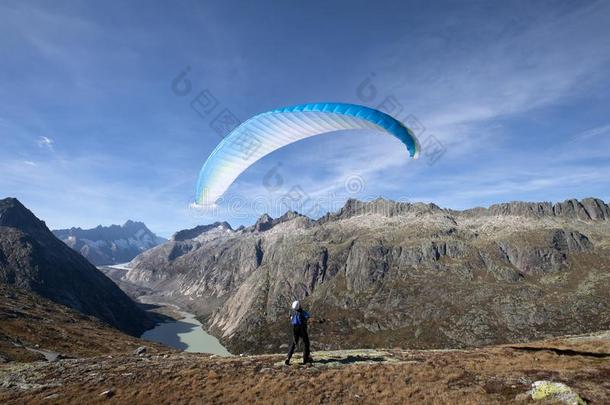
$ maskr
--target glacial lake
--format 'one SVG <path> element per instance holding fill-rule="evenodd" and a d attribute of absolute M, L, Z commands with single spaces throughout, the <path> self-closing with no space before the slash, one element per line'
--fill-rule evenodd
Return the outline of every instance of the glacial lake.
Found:
<path fill-rule="evenodd" d="M 147 331 L 140 338 L 152 341 L 162 343 L 168 346 L 188 352 L 216 354 L 222 356 L 231 356 L 227 349 L 221 345 L 217 338 L 210 335 L 202 329 L 202 324 L 196 319 L 194 315 L 183 311 L 176 311 L 184 318 L 159 324 L 154 328 Z"/>

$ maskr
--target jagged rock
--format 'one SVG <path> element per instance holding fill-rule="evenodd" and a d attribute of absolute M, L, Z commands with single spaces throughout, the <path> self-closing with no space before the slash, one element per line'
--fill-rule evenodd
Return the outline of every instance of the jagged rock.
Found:
<path fill-rule="evenodd" d="M 243 229 L 248 232 L 265 232 L 275 227 L 280 224 L 284 224 L 289 223 L 293 224 L 292 229 L 303 229 L 311 226 L 314 221 L 307 217 L 294 211 L 288 211 L 277 219 L 272 218 L 267 214 L 262 215 L 253 226 Z"/>
<path fill-rule="evenodd" d="M 610 215 L 610 208 L 602 200 L 593 198 L 587 198 L 582 200 L 582 204 L 589 217 L 594 220 L 605 220 L 609 219 Z"/>
<path fill-rule="evenodd" d="M 523 273 L 559 271 L 566 268 L 569 255 L 592 250 L 593 246 L 587 237 L 577 231 L 567 231 L 560 229 L 556 229 L 547 231 L 542 240 L 537 240 L 531 239 L 500 241 L 498 243 L 502 252 L 505 254 L 509 262 Z"/>
<path fill-rule="evenodd" d="M 378 215 L 390 217 L 412 213 L 417 213 L 422 214 L 442 211 L 436 204 L 412 203 L 398 202 L 381 198 L 369 202 L 365 202 L 350 198 L 339 212 L 335 214 L 328 214 L 322 218 L 320 222 L 325 222 L 351 218 L 351 217 L 361 215 Z"/>
<path fill-rule="evenodd" d="M 272 228 L 273 224 L 273 218 L 272 218 L 267 214 L 263 214 L 257 221 L 254 226 L 254 231 L 261 232 L 263 232 Z"/>
<path fill-rule="evenodd" d="M 595 220 L 608 220 L 610 217 L 610 208 L 602 200 L 593 198 L 587 198 L 580 201 L 573 199 L 553 204 L 549 202 L 521 202 L 517 201 L 513 202 L 492 205 L 488 208 L 473 208 L 463 212 L 470 215 L 481 215 L 504 216 L 508 215 L 515 216 L 536 217 L 540 218 L 545 217 L 556 217 L 572 219 L 579 219 L 584 221 Z"/>
<path fill-rule="evenodd" d="M 551 203 L 540 203 L 518 202 L 512 202 L 508 203 L 498 204 L 490 206 L 487 210 L 490 215 L 510 215 L 533 216 L 541 216 L 552 215 L 553 209 Z"/>

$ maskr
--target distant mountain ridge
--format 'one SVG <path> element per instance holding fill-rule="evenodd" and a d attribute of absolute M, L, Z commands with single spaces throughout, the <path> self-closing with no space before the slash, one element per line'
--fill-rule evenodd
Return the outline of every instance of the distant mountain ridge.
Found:
<path fill-rule="evenodd" d="M 45 224 L 15 198 L 0 199 L 0 283 L 36 293 L 55 302 L 72 308 L 84 314 L 94 316 L 119 329 L 132 335 L 138 336 L 152 325 L 146 314 L 122 291 L 108 278 L 82 256 L 71 249 L 54 236 Z"/>
<path fill-rule="evenodd" d="M 128 262 L 141 253 L 166 241 L 166 239 L 159 237 L 149 230 L 144 223 L 129 220 L 121 226 L 117 225 L 103 226 L 99 225 L 95 228 L 89 229 L 76 228 L 53 230 L 55 235 L 73 249 L 81 254 L 92 263 L 98 266 L 103 265 L 109 265 Z"/>
<path fill-rule="evenodd" d="M 178 241 L 182 241 L 196 238 L 202 234 L 208 232 L 212 230 L 224 230 L 233 231 L 232 227 L 226 222 L 217 222 L 207 225 L 201 225 L 190 229 L 182 230 L 177 232 L 172 236 L 171 240 Z"/>
<path fill-rule="evenodd" d="M 338 211 L 314 220 L 290 211 L 275 220 L 265 213 L 253 226 L 232 230 L 228 224 L 216 223 L 178 232 L 179 236 L 136 257 L 124 277 L 124 281 L 154 290 L 166 300 L 186 306 L 207 320 L 207 327 L 233 352 L 266 352 L 277 349 L 288 339 L 285 318 L 286 309 L 294 298 L 302 299 L 313 312 L 332 321 L 316 328 L 317 346 L 325 348 L 339 348 L 368 346 L 437 348 L 474 346 L 539 338 L 554 334 L 579 333 L 610 328 L 610 301 L 606 298 L 610 284 L 610 206 L 600 199 L 567 200 L 556 204 L 545 202 L 510 202 L 460 211 L 441 208 L 435 204 L 391 201 L 379 198 L 368 202 L 351 199 Z"/>

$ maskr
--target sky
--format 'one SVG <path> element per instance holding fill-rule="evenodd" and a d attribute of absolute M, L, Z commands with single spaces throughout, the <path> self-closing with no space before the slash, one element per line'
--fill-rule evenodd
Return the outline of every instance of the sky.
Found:
<path fill-rule="evenodd" d="M 348 198 L 434 202 L 443 207 L 461 209 L 515 200 L 554 202 L 592 196 L 610 201 L 610 1 L 319 1 L 299 2 L 277 1 L 84 2 L 80 1 L 1 1 L 0 8 L 0 197 L 17 197 L 52 229 L 79 226 L 85 228 L 134 220 L 144 221 L 155 233 L 167 237 L 178 230 L 226 219 L 234 226 L 251 224 L 263 213 L 280 216 L 286 208 L 281 202 L 289 195 L 296 209 L 313 217 L 339 209 Z M 261 112 L 294 104 L 329 101 L 355 103 L 382 109 L 411 126 L 424 147 L 420 160 L 410 160 L 403 145 L 394 137 L 371 131 L 348 131 L 325 134 L 295 143 L 264 157 L 241 175 L 229 190 L 226 203 L 214 211 L 193 208 L 197 175 L 207 156 L 228 132 L 223 116 L 239 122 Z"/>

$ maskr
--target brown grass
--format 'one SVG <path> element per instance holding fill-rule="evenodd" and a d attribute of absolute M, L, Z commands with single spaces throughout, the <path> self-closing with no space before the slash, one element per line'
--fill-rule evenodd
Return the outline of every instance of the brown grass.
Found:
<path fill-rule="evenodd" d="M 544 379 L 565 382 L 591 403 L 610 403 L 610 357 L 596 357 L 578 353 L 593 352 L 610 355 L 610 339 L 606 336 L 587 339 L 558 339 L 526 345 L 529 350 L 523 350 L 518 346 L 499 346 L 482 349 L 458 351 L 405 351 L 399 350 L 362 352 L 369 358 L 368 364 L 340 364 L 343 359 L 360 357 L 352 352 L 333 352 L 317 353 L 318 362 L 312 366 L 283 366 L 280 355 L 224 358 L 211 358 L 203 355 L 170 353 L 165 355 L 105 357 L 47 363 L 35 363 L 25 370 L 15 371 L 9 366 L 0 369 L 0 381 L 10 380 L 42 385 L 37 388 L 21 389 L 15 387 L 0 389 L 0 403 L 50 403 L 44 398 L 57 395 L 51 403 L 94 403 L 108 401 L 99 393 L 113 388 L 112 403 L 287 403 L 458 403 L 462 404 L 503 403 L 514 401 L 516 396 L 527 391 L 533 381 Z M 563 355 L 547 349 L 558 348 L 573 350 L 572 355 Z M 333 357 L 336 361 L 323 362 Z M 531 350 L 535 345 L 541 350 Z"/>
<path fill-rule="evenodd" d="M 65 306 L 54 303 L 33 293 L 5 286 L 0 284 L 0 356 L 15 361 L 30 361 L 44 359 L 42 355 L 26 349 L 25 347 L 38 347 L 59 353 L 64 357 L 72 358 L 98 356 L 102 354 L 124 353 L 132 351 L 143 344 L 142 340 L 127 335 L 93 317 L 86 316 Z M 164 346 L 146 343 L 150 350 L 155 350 Z"/>

